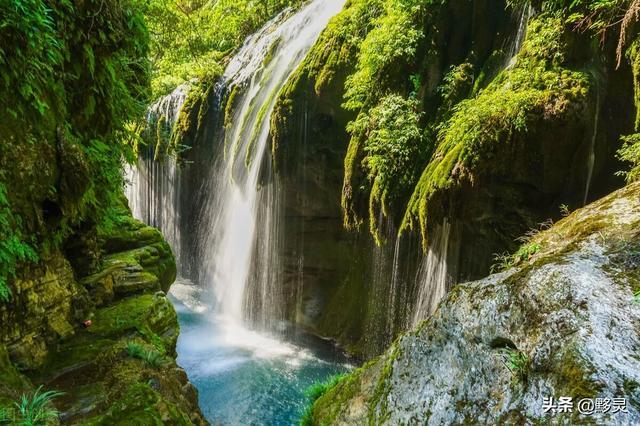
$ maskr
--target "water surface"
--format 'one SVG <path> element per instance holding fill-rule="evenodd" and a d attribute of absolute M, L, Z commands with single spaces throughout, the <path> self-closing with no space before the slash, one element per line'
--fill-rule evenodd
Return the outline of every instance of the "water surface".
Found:
<path fill-rule="evenodd" d="M 287 341 L 254 332 L 219 317 L 212 316 L 201 299 L 207 297 L 200 294 L 197 287 L 184 282 L 177 282 L 172 288 L 170 296 L 177 310 L 181 329 L 178 345 L 178 363 L 186 370 L 190 380 L 198 388 L 200 406 L 204 414 L 213 425 L 296 425 L 309 402 L 304 391 L 313 383 L 326 380 L 351 368 L 344 356 L 331 344 L 301 333 L 290 333 Z"/>

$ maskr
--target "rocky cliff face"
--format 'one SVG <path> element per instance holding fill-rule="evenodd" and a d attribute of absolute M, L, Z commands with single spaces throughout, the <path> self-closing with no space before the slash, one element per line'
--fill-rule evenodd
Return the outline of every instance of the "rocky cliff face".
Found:
<path fill-rule="evenodd" d="M 175 345 L 179 330 L 176 313 L 164 295 L 175 278 L 176 266 L 171 249 L 158 231 L 132 219 L 123 196 L 123 159 L 132 157 L 131 124 L 142 116 L 149 81 L 148 36 L 139 2 L 106 2 L 89 0 L 81 2 L 9 2 L 2 5 L 3 26 L 0 32 L 3 47 L 0 86 L 0 189 L 0 423 L 23 421 L 14 404 L 24 395 L 29 399 L 37 388 L 65 392 L 53 402 L 64 424 L 203 424 L 195 391 L 175 361 Z"/>
<path fill-rule="evenodd" d="M 271 119 L 272 159 L 283 218 L 281 294 L 296 294 L 296 300 L 281 300 L 288 319 L 322 336 L 334 339 L 351 352 L 365 358 L 381 353 L 396 336 L 432 310 L 434 301 L 455 283 L 487 276 L 497 254 L 518 249 L 516 239 L 545 220 L 561 218 L 561 205 L 574 209 L 623 185 L 615 171 L 623 169 L 615 152 L 621 147 L 620 137 L 634 132 L 634 74 L 630 47 L 636 29 L 628 27 L 627 55 L 616 61 L 617 21 L 624 5 L 593 10 L 590 2 L 465 1 L 399 2 L 392 0 L 358 0 L 347 3 L 322 34 L 317 43 L 281 91 Z M 223 149 L 218 144 L 224 123 L 233 117 L 234 95 L 213 82 L 200 82 L 196 91 L 189 96 L 177 124 L 174 139 L 192 148 L 184 153 L 182 204 L 184 208 L 183 230 L 192 230 L 207 195 L 206 170 Z M 200 250 L 187 240 L 181 248 L 197 261 Z M 596 22 L 610 28 L 602 38 Z"/>
<path fill-rule="evenodd" d="M 0 305 L 0 356 L 2 373 L 0 377 L 0 401 L 11 419 L 13 404 L 23 394 L 29 395 L 38 385 L 65 393 L 53 403 L 60 412 L 62 424 L 207 424 L 198 408 L 197 391 L 189 382 L 185 373 L 176 363 L 176 343 L 179 331 L 176 314 L 165 293 L 175 278 L 176 265 L 171 250 L 158 231 L 131 218 L 128 211 L 122 210 L 118 227 L 108 231 L 88 232 L 76 235 L 76 239 L 84 242 L 84 257 L 77 246 L 70 252 L 56 251 L 38 265 L 22 270 L 13 283 L 13 297 L 11 303 Z M 87 270 L 75 265 L 87 265 L 87 246 L 95 247 L 98 255 Z"/>
<path fill-rule="evenodd" d="M 640 247 L 640 184 L 632 184 L 564 218 L 548 229 L 532 237 L 526 244 L 539 250 L 531 259 L 485 279 L 456 286 L 441 304 L 434 315 L 414 330 L 401 336 L 386 353 L 344 379 L 315 403 L 312 413 L 316 424 L 477 424 L 558 422 L 562 424 L 593 422 L 600 424 L 633 424 L 640 421 L 639 364 L 636 351 L 640 344 L 640 306 L 638 302 L 640 259 L 638 255 Z M 585 398 L 627 398 L 627 413 L 598 412 L 585 416 L 578 411 L 578 402 Z M 544 397 L 573 397 L 573 412 L 553 414 L 543 412 Z"/>
<path fill-rule="evenodd" d="M 409 5 L 365 0 L 350 2 L 329 26 L 282 93 L 272 119 L 274 161 L 284 184 L 286 221 L 285 266 L 291 280 L 304 282 L 304 308 L 297 320 L 320 334 L 330 336 L 365 357 L 379 352 L 400 330 L 406 330 L 419 307 L 421 286 L 430 285 L 422 270 L 430 268 L 426 254 L 435 250 L 443 228 L 447 229 L 445 253 L 436 253 L 445 270 L 444 286 L 487 275 L 495 254 L 518 249 L 515 239 L 547 218 L 559 218 L 562 203 L 574 208 L 623 184 L 613 173 L 620 167 L 615 156 L 622 134 L 633 132 L 633 77 L 628 63 L 615 67 L 615 34 L 599 46 L 589 31 L 579 31 L 569 21 L 566 6 L 475 1 L 446 1 Z M 406 37 L 389 35 L 401 26 Z"/>

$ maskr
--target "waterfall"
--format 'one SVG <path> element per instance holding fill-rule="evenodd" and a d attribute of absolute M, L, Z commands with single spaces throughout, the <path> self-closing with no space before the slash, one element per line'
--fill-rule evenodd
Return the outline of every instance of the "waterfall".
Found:
<path fill-rule="evenodd" d="M 282 317 L 282 303 L 278 300 L 282 291 L 279 255 L 282 234 L 280 200 L 276 177 L 272 175 L 268 146 L 270 116 L 280 90 L 290 75 L 302 60 L 332 16 L 338 13 L 343 4 L 343 0 L 315 0 L 303 6 L 295 13 L 284 11 L 247 40 L 244 45 L 228 64 L 221 82 L 229 90 L 236 87 L 239 93 L 230 125 L 225 130 L 225 154 L 218 165 L 213 167 L 206 191 L 210 195 L 205 203 L 204 214 L 200 226 L 198 247 L 203 251 L 203 261 L 198 274 L 200 280 L 212 287 L 217 312 L 236 323 L 248 319 L 261 326 L 274 317 Z"/>
<path fill-rule="evenodd" d="M 587 202 L 593 174 L 595 162 L 595 148 L 597 137 L 599 121 L 600 105 L 600 96 L 599 91 L 596 96 L 596 104 L 595 113 L 592 136 L 591 138 L 588 157 L 587 158 L 587 176 L 584 195 L 583 204 L 586 206 Z"/>
<path fill-rule="evenodd" d="M 444 219 L 442 224 L 435 227 L 433 234 L 429 240 L 428 251 L 420 266 L 417 277 L 418 291 L 418 295 L 413 313 L 413 319 L 412 323 L 415 327 L 423 320 L 433 313 L 438 304 L 446 294 L 449 283 L 448 258 L 451 226 L 447 219 Z"/>
<path fill-rule="evenodd" d="M 155 148 L 150 142 L 140 154 L 136 165 L 125 167 L 125 191 L 133 216 L 142 221 L 161 230 L 173 250 L 178 260 L 182 252 L 180 213 L 181 172 L 174 157 L 168 156 L 161 161 L 155 161 Z M 161 98 L 148 108 L 146 117 L 149 128 L 163 133 L 164 137 L 168 138 L 177 119 L 183 104 L 188 94 L 189 86 L 185 84 L 178 87 L 171 93 Z"/>
<path fill-rule="evenodd" d="M 505 68 L 511 68 L 515 63 L 517 59 L 517 56 L 524 42 L 529 21 L 535 12 L 530 4 L 523 7 L 518 22 L 518 27 L 516 35 L 511 44 L 507 53 L 507 63 Z"/>

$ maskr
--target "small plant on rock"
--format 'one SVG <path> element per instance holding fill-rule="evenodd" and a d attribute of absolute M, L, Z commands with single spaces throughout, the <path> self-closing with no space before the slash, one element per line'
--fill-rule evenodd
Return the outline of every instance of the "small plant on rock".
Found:
<path fill-rule="evenodd" d="M 23 426 L 42 426 L 50 424 L 59 417 L 59 412 L 54 408 L 52 408 L 52 401 L 64 394 L 56 391 L 42 391 L 42 385 L 36 389 L 32 396 L 22 395 L 20 401 L 15 403 L 16 413 L 15 424 Z M 10 413 L 6 410 L 4 414 L 0 414 L 5 416 L 7 421 Z"/>
<path fill-rule="evenodd" d="M 300 422 L 300 426 L 311 426 L 314 424 L 313 417 L 313 404 L 328 391 L 337 385 L 346 375 L 344 374 L 338 374 L 325 381 L 320 381 L 313 384 L 305 391 L 305 395 L 310 400 L 309 404 L 303 413 Z"/>
<path fill-rule="evenodd" d="M 126 351 L 129 356 L 135 358 L 145 361 L 149 365 L 155 368 L 159 368 L 163 367 L 167 363 L 164 357 L 161 353 L 154 349 L 148 349 L 144 346 L 138 343 L 134 342 L 128 342 L 125 348 Z"/>
<path fill-rule="evenodd" d="M 512 348 L 504 348 L 501 352 L 503 358 L 503 362 L 505 366 L 509 369 L 512 374 L 517 377 L 522 381 L 526 381 L 527 376 L 527 372 L 529 364 L 529 358 L 522 352 L 516 349 Z"/>

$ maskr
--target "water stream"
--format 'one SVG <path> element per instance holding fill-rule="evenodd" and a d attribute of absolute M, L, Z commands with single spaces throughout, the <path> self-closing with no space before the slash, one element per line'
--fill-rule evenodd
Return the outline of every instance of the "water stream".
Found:
<path fill-rule="evenodd" d="M 251 330 L 237 323 L 212 314 L 210 305 L 204 303 L 208 299 L 201 288 L 185 280 L 178 280 L 172 287 L 170 296 L 177 310 L 181 329 L 178 341 L 178 363 L 187 371 L 189 378 L 198 390 L 200 406 L 206 418 L 214 425 L 296 425 L 309 402 L 305 392 L 312 384 L 324 381 L 337 374 L 345 373 L 352 368 L 347 359 L 332 344 L 302 333 L 293 334 L 286 340 Z"/>
<path fill-rule="evenodd" d="M 507 62 L 504 68 L 511 68 L 516 62 L 518 53 L 519 53 L 524 42 L 529 21 L 534 14 L 534 10 L 530 3 L 522 7 L 518 21 L 518 28 L 516 34 L 511 43 L 508 49 L 506 59 L 507 57 Z"/>
<path fill-rule="evenodd" d="M 212 285 L 217 311 L 232 321 L 240 323 L 246 320 L 263 329 L 273 329 L 284 318 L 283 303 L 278 298 L 281 279 L 280 244 L 282 234 L 280 200 L 276 179 L 271 172 L 271 163 L 267 148 L 270 116 L 280 90 L 311 47 L 332 16 L 338 13 L 344 0 L 314 0 L 295 13 L 286 10 L 251 37 L 229 63 L 222 79 L 229 91 L 236 90 L 240 95 L 234 102 L 234 113 L 230 125 L 225 130 L 225 150 L 224 163 L 212 168 L 209 193 L 213 194 L 205 208 L 208 213 L 203 219 L 200 247 L 209 254 L 203 261 L 198 275 L 200 279 Z"/>
<path fill-rule="evenodd" d="M 219 151 L 200 193 L 204 194 L 200 216 L 196 223 L 185 224 L 181 216 L 181 169 L 171 157 L 156 162 L 152 146 L 135 167 L 127 170 L 128 185 L 126 192 L 134 216 L 161 229 L 176 253 L 179 272 L 193 279 L 179 278 L 172 287 L 170 295 L 177 309 L 181 332 L 178 342 L 178 359 L 199 391 L 200 406 L 211 424 L 238 425 L 296 425 L 308 401 L 304 392 L 310 385 L 351 369 L 346 358 L 332 344 L 304 333 L 285 321 L 282 281 L 280 247 L 282 233 L 280 199 L 276 177 L 271 174 L 268 141 L 270 116 L 280 90 L 304 57 L 328 22 L 342 7 L 344 0 L 313 0 L 296 11 L 285 10 L 250 37 L 230 61 L 217 87 L 221 94 L 236 91 L 232 121 L 212 143 Z M 185 85 L 150 107 L 147 119 L 151 124 L 161 122 L 161 130 L 170 133 L 186 97 L 187 89 Z M 187 273 L 183 265 L 194 260 L 185 258 L 181 245 L 185 241 L 198 248 L 198 265 Z"/>
<path fill-rule="evenodd" d="M 589 147 L 589 152 L 587 158 L 587 175 L 585 187 L 585 191 L 583 200 L 583 204 L 586 205 L 587 203 L 592 180 L 595 163 L 595 151 L 598 132 L 600 109 L 600 95 L 597 91 L 596 97 L 596 101 L 595 114 L 593 122 L 593 128 L 592 135 Z"/>
<path fill-rule="evenodd" d="M 448 259 L 451 226 L 448 220 L 444 219 L 442 224 L 435 227 L 434 231 L 429 243 L 427 255 L 423 260 L 418 273 L 418 294 L 416 306 L 413 313 L 413 318 L 412 325 L 416 326 L 423 320 L 433 313 L 438 304 L 444 297 L 450 285 L 450 273 L 448 270 Z"/>

